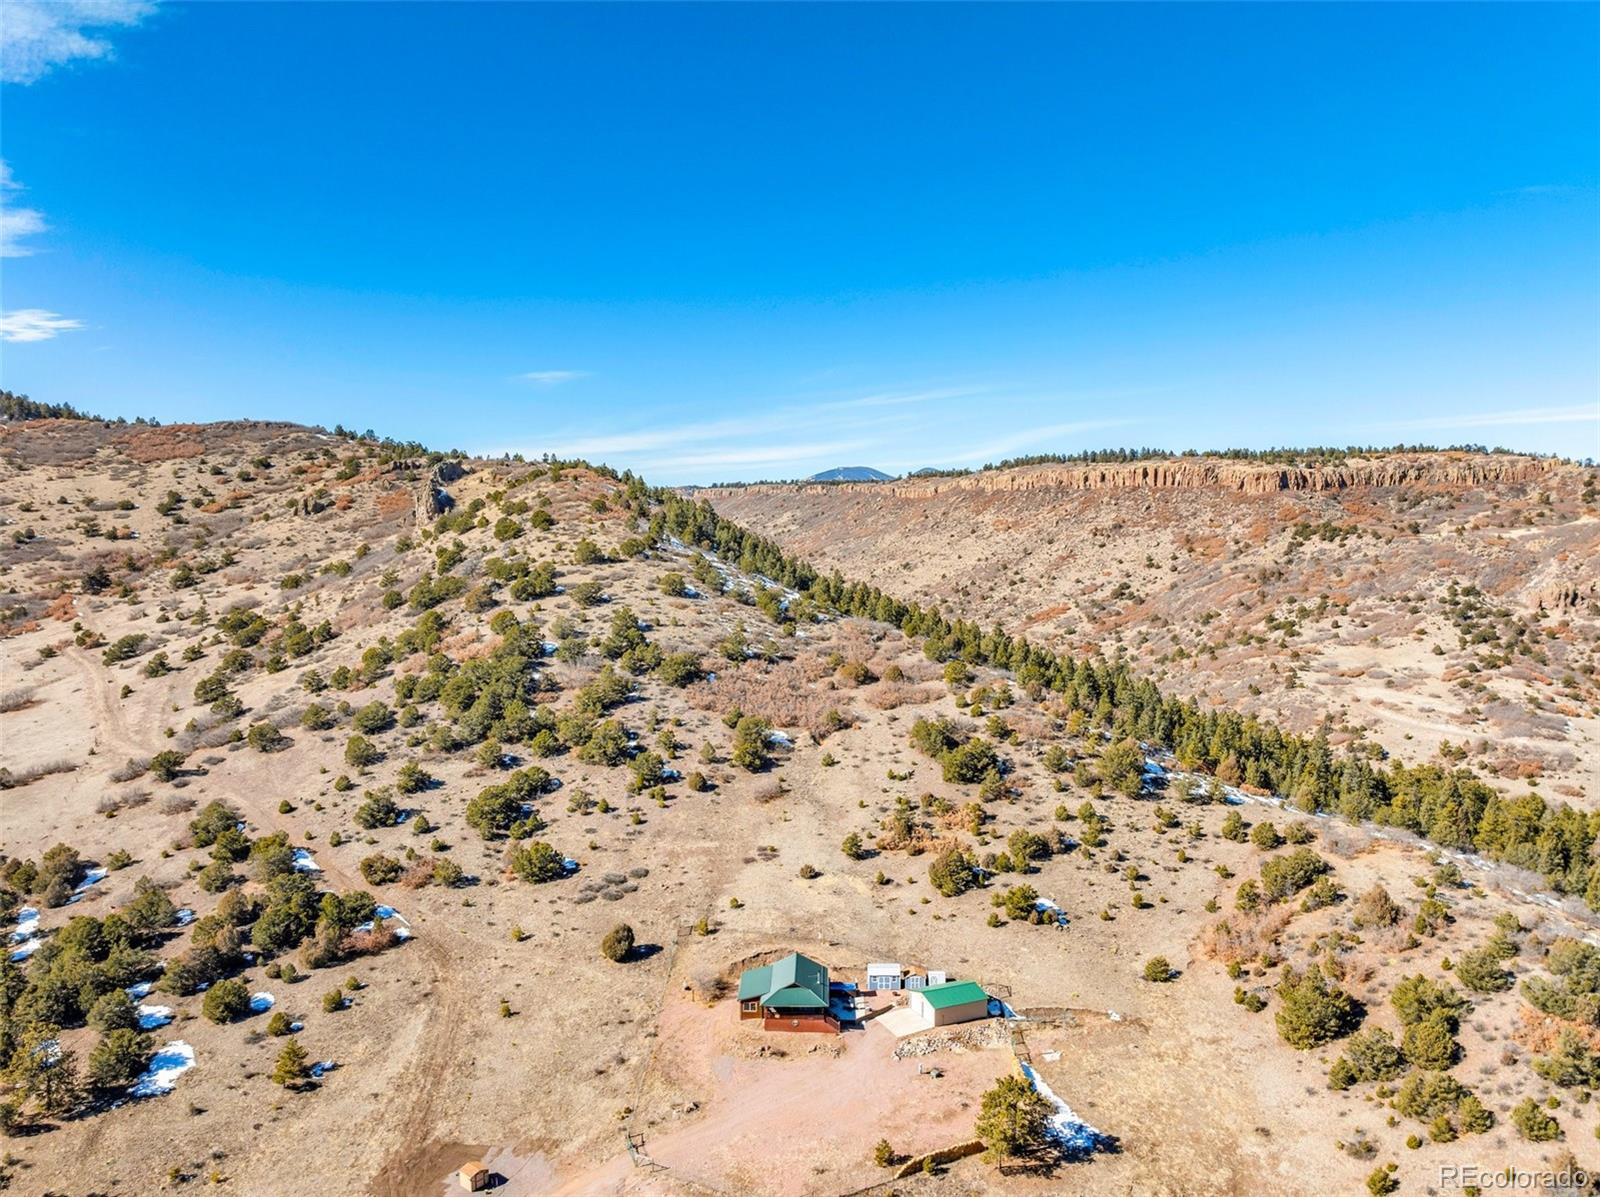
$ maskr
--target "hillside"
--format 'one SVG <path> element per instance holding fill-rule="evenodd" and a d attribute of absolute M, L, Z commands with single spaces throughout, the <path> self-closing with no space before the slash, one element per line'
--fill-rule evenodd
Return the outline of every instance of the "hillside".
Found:
<path fill-rule="evenodd" d="M 1277 719 L 1304 733 L 1332 716 L 1335 743 L 1366 740 L 1406 760 L 1467 760 L 1494 777 L 1539 781 L 1557 794 L 1590 806 L 1600 803 L 1600 528 L 1595 471 L 1546 460 L 1499 454 L 1429 453 L 1296 466 L 1208 458 L 1079 465 L 1050 464 L 860 487 L 753 486 L 704 493 L 718 511 L 811 560 L 915 600 L 1077 653 L 1120 652 L 1168 689 Z"/>
<path fill-rule="evenodd" d="M 1184 707 L 1105 659 L 1057 657 L 901 602 L 933 584 L 934 562 L 892 572 L 881 591 L 824 576 L 692 501 L 591 464 L 466 459 L 274 422 L 148 427 L 50 419 L 0 425 L 0 670 L 0 914 L 11 952 L 0 964 L 0 1176 L 14 1193 L 166 1192 L 213 1183 L 254 1197 L 305 1192 L 443 1197 L 456 1167 L 481 1158 L 513 1194 L 981 1194 L 1355 1192 L 1387 1161 L 1410 1192 L 1436 1182 L 1442 1163 L 1545 1168 L 1594 1140 L 1600 1115 L 1574 1095 L 1596 1083 L 1600 884 L 1593 822 L 1511 784 L 1449 768 L 1396 769 L 1215 710 Z M 873 494 L 953 563 L 1030 537 L 1000 523 L 1050 511 L 1063 544 L 1081 537 L 1055 489 L 984 490 L 974 478 L 751 491 L 749 514 L 829 559 L 823 508 L 841 517 L 839 554 L 863 554 Z M 732 998 L 742 971 L 798 950 L 859 987 L 872 961 L 978 981 L 1010 1017 L 930 1030 L 892 1029 L 905 1006 L 834 1036 L 763 1031 Z M 1288 555 L 1285 577 L 1377 570 L 1374 531 L 1296 538 L 1286 517 L 1377 521 L 1388 499 L 1344 507 L 1357 488 L 1293 492 L 1297 508 L 1220 538 L 1211 564 L 1152 487 L 1077 493 L 1095 503 L 1107 564 L 1165 550 L 1224 589 L 1244 556 Z M 1463 536 L 1463 564 L 1549 537 L 1574 563 L 1524 585 L 1587 584 L 1577 561 L 1594 524 L 1562 469 L 1506 462 L 1552 495 Z M 1025 1166 L 919 1160 L 971 1140 L 986 1090 L 1025 1066 L 1054 1121 Z M 1442 555 L 1446 525 L 1514 512 L 1486 483 L 1422 494 L 1404 513 Z M 1583 604 L 1550 609 L 1544 653 L 1593 653 Z M 1182 487 L 1198 518 L 1262 498 Z M 1172 634 L 1129 599 L 1123 637 Z M 1379 625 L 1376 602 L 1354 595 L 1338 619 Z"/>
<path fill-rule="evenodd" d="M 863 466 L 845 466 L 830 469 L 811 476 L 807 481 L 816 482 L 877 482 L 890 480 L 892 476 L 874 468 Z"/>

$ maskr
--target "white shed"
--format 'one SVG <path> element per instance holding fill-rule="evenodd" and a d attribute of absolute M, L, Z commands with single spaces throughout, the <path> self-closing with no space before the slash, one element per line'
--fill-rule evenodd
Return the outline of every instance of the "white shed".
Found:
<path fill-rule="evenodd" d="M 890 962 L 868 963 L 866 971 L 866 989 L 873 991 L 896 990 L 901 988 L 902 969 L 900 963 Z"/>
<path fill-rule="evenodd" d="M 946 972 L 942 970 L 929 970 L 927 976 L 927 982 L 928 986 L 934 986 L 946 984 L 949 978 Z"/>

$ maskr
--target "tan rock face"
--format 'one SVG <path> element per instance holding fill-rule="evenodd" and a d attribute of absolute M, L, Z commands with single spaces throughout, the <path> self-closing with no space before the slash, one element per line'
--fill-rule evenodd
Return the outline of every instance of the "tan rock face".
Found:
<path fill-rule="evenodd" d="M 1460 454 L 1400 455 L 1350 460 L 1338 466 L 1291 467 L 1236 461 L 1189 458 L 1156 461 L 1075 465 L 1041 465 L 955 477 L 902 480 L 890 483 L 804 484 L 793 486 L 766 484 L 744 488 L 706 490 L 708 497 L 738 493 L 889 493 L 896 497 L 917 498 L 966 491 L 997 493 L 1057 489 L 1071 491 L 1213 489 L 1257 496 L 1281 492 L 1338 492 L 1353 488 L 1409 486 L 1458 488 L 1537 483 L 1563 466 L 1559 463 L 1528 456 Z"/>

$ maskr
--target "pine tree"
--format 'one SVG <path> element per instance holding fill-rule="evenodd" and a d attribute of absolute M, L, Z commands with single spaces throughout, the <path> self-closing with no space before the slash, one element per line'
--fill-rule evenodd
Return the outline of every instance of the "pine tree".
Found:
<path fill-rule="evenodd" d="M 271 1077 L 272 1082 L 288 1088 L 296 1087 L 309 1076 L 308 1055 L 295 1037 L 290 1037 L 285 1042 L 277 1058 Z"/>

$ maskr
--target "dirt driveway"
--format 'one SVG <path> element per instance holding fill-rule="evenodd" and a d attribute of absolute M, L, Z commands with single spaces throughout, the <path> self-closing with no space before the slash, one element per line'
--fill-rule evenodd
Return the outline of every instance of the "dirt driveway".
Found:
<path fill-rule="evenodd" d="M 796 1197 L 844 1191 L 884 1177 L 871 1160 L 873 1145 L 885 1138 L 901 1154 L 915 1154 L 970 1138 L 982 1092 L 1010 1066 L 1010 1054 L 1002 1050 L 942 1052 L 922 1060 L 893 1058 L 897 1035 L 874 1022 L 839 1036 L 764 1032 L 739 1023 L 730 1002 L 708 1007 L 685 1000 L 670 1003 L 662 1015 L 661 1042 L 666 1048 L 657 1066 L 697 1096 L 698 1108 L 681 1120 L 665 1121 L 644 1131 L 648 1156 L 682 1176 L 730 1192 Z M 935 1079 L 925 1071 L 934 1062 L 943 1074 Z M 763 1046 L 785 1054 L 757 1055 Z"/>

